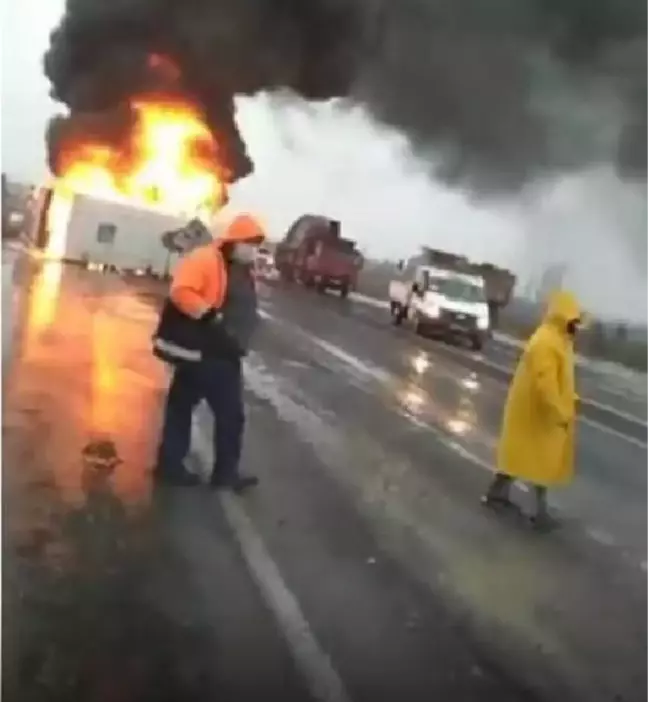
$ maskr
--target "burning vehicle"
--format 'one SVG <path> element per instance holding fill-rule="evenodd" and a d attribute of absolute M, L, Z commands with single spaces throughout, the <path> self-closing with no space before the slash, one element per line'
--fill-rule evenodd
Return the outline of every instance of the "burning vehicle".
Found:
<path fill-rule="evenodd" d="M 208 224 L 212 217 L 227 203 L 226 176 L 218 160 L 218 144 L 199 109 L 187 101 L 176 98 L 149 95 L 133 99 L 129 107 L 130 115 L 129 127 L 118 142 L 101 141 L 95 134 L 76 131 L 60 138 L 57 149 L 56 175 L 49 186 L 42 190 L 32 206 L 31 241 L 49 258 L 90 263 L 94 267 L 131 271 L 144 271 L 158 275 L 168 274 L 175 248 L 164 235 L 169 232 L 183 230 L 190 219 Z"/>
<path fill-rule="evenodd" d="M 356 44 L 349 26 L 361 20 L 356 10 L 320 2 L 292 5 L 272 2 L 252 8 L 242 3 L 221 3 L 202 0 L 192 5 L 160 2 L 106 3 L 101 0 L 88 0 L 82 3 L 68 2 L 60 25 L 52 32 L 43 63 L 52 98 L 67 109 L 51 120 L 46 133 L 48 163 L 53 179 L 37 208 L 33 230 L 39 246 L 50 258 L 75 259 L 87 252 L 114 259 L 139 270 L 144 263 L 158 269 L 162 264 L 160 235 L 178 229 L 179 222 L 197 219 L 209 227 L 215 215 L 227 203 L 227 187 L 253 172 L 253 165 L 235 119 L 235 96 L 254 94 L 283 87 L 308 100 L 324 100 L 346 93 L 353 80 L 352 64 Z M 270 22 L 275 30 L 266 31 Z"/>

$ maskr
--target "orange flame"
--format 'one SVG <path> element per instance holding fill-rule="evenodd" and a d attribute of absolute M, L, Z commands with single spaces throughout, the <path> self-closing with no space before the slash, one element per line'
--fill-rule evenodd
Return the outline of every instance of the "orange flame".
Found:
<path fill-rule="evenodd" d="M 210 219 L 227 201 L 226 182 L 228 176 L 218 161 L 218 144 L 200 112 L 191 102 L 182 99 L 143 96 L 132 99 L 131 106 L 135 117 L 131 132 L 121 148 L 88 139 L 63 144 L 58 161 L 58 175 L 48 216 L 50 238 L 47 255 L 57 259 L 64 255 L 68 223 L 76 193 L 111 201 L 124 202 L 177 215 Z M 172 71 L 176 68 L 162 57 L 152 56 L 152 60 L 159 70 Z"/>
<path fill-rule="evenodd" d="M 131 105 L 135 115 L 135 122 L 125 153 L 114 149 L 111 145 L 87 141 L 64 145 L 59 161 L 59 181 L 68 189 L 78 193 L 109 199 L 119 200 L 189 216 L 217 211 L 225 202 L 225 174 L 218 162 L 218 146 L 214 137 L 197 109 L 189 102 L 177 100 L 162 100 L 143 97 L 132 101 Z"/>

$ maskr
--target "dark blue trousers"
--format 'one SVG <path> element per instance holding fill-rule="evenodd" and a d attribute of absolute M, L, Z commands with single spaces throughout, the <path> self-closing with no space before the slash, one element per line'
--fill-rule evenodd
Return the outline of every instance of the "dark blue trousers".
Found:
<path fill-rule="evenodd" d="M 176 474 L 184 469 L 183 462 L 189 452 L 193 411 L 201 400 L 205 399 L 215 417 L 214 442 L 214 476 L 226 481 L 234 479 L 238 476 L 244 426 L 244 412 L 241 360 L 210 358 L 197 363 L 185 363 L 176 367 L 167 397 L 162 434 L 158 457 L 158 470 L 170 474 Z"/>

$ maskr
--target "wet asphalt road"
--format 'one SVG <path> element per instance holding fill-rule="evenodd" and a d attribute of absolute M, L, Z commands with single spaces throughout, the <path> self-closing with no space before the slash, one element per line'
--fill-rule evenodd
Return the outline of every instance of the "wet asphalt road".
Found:
<path fill-rule="evenodd" d="M 594 421 L 626 434 L 630 434 L 646 444 L 647 430 L 647 386 L 646 375 L 617 365 L 584 359 L 580 359 L 575 367 L 580 395 L 584 402 L 582 412 Z M 495 332 L 493 339 L 478 353 L 472 352 L 458 344 L 450 345 L 442 341 L 425 345 L 434 347 L 436 353 L 443 354 L 452 359 L 459 359 L 468 366 L 504 381 L 510 378 L 517 362 L 521 349 L 521 343 Z M 366 324 L 384 328 L 388 318 L 387 303 L 360 295 L 354 295 L 354 304 L 347 305 L 346 314 L 352 314 Z M 411 327 L 392 332 L 403 334 L 407 338 L 411 337 Z M 325 304 L 334 305 L 336 300 L 331 296 L 327 296 Z"/>
<path fill-rule="evenodd" d="M 118 280 L 51 267 L 33 281 L 24 262 L 18 277 L 12 364 L 5 370 L 3 634 L 16 645 L 3 658 L 3 688 L 8 700 L 328 699 L 379 702 L 383 700 L 642 700 L 646 689 L 646 445 L 584 422 L 579 428 L 578 477 L 572 488 L 551 497 L 565 524 L 558 533 L 535 535 L 521 519 L 499 517 L 481 509 L 478 498 L 486 483 L 505 392 L 502 382 L 432 344 L 363 318 L 367 307 L 261 287 L 264 322 L 246 368 L 248 427 L 244 462 L 262 481 L 256 493 L 234 501 L 201 490 L 153 491 L 149 481 L 167 372 L 147 353 L 156 303 Z M 199 411 L 192 467 L 204 471 L 209 417 Z M 8 299 L 3 266 L 3 308 Z"/>

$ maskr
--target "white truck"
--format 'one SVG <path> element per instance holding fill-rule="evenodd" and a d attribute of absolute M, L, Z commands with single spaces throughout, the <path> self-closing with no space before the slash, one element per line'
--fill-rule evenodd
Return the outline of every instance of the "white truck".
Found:
<path fill-rule="evenodd" d="M 516 276 L 509 270 L 487 263 L 475 263 L 460 255 L 423 246 L 421 254 L 399 265 L 399 277 L 389 284 L 390 307 L 393 320 L 397 325 L 408 319 L 419 334 L 434 333 L 446 337 L 457 337 L 468 340 L 475 350 L 479 350 L 491 335 L 491 330 L 497 326 L 500 310 L 509 303 L 516 283 Z"/>
<path fill-rule="evenodd" d="M 418 265 L 410 269 L 406 269 L 401 279 L 393 280 L 389 286 L 390 309 L 394 324 L 399 325 L 407 320 L 413 325 L 416 333 L 467 339 L 474 350 L 480 350 L 490 334 L 490 315 L 483 276 L 458 272 L 429 265 Z"/>
<path fill-rule="evenodd" d="M 145 274 L 161 277 L 168 274 L 185 244 L 185 239 L 195 238 L 191 224 L 185 218 L 129 204 L 114 202 L 79 194 L 58 199 L 56 189 L 46 188 L 33 203 L 30 238 L 33 245 L 49 256 L 69 262 L 80 263 L 94 269 L 111 269 L 126 273 Z"/>

